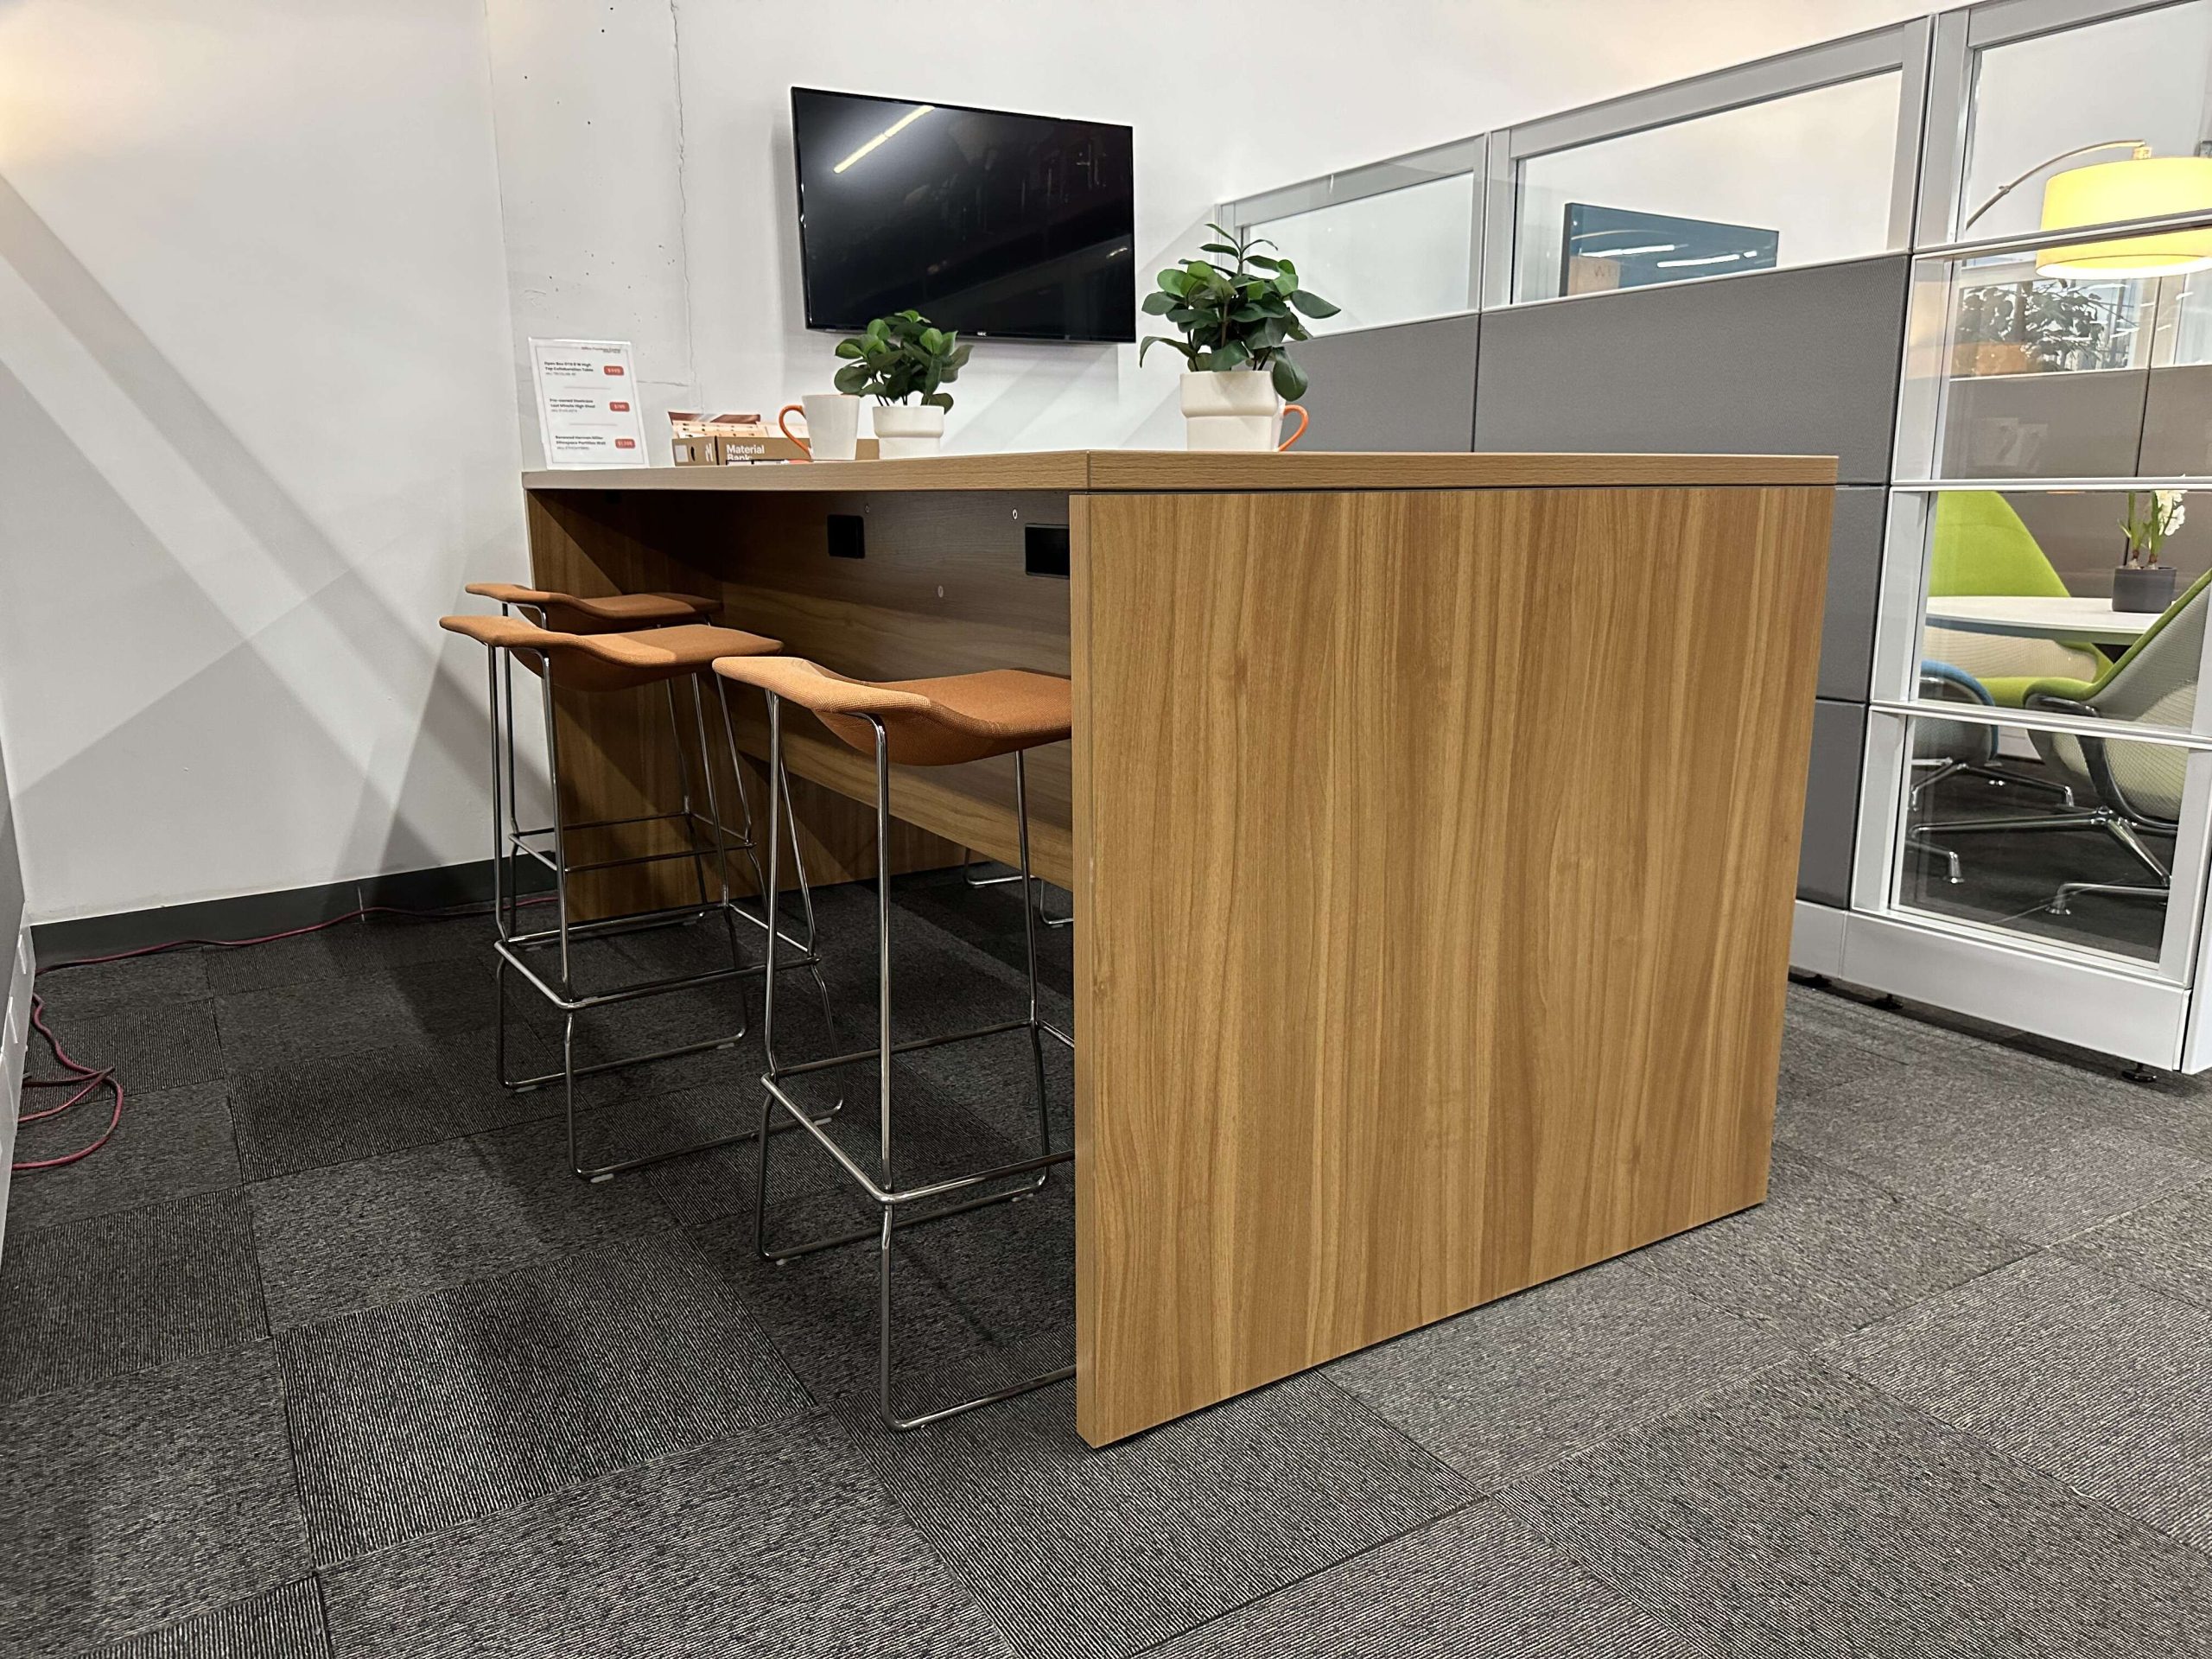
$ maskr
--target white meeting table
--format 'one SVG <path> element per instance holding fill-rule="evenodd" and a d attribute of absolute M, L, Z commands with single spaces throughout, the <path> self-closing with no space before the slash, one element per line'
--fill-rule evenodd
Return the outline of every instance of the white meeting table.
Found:
<path fill-rule="evenodd" d="M 2159 613 L 2117 612 L 2105 598 L 1980 594 L 1933 597 L 1927 601 L 1926 616 L 1928 623 L 1964 632 L 2120 645 L 2129 645 L 2157 621 Z"/>

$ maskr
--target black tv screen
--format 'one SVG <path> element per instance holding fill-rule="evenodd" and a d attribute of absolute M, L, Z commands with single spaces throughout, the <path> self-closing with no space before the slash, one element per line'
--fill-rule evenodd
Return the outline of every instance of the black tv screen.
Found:
<path fill-rule="evenodd" d="M 875 316 L 914 308 L 939 326 L 983 337 L 1125 342 L 1135 338 L 1132 131 L 1130 127 L 797 88 L 791 90 L 807 327 L 857 331 Z"/>

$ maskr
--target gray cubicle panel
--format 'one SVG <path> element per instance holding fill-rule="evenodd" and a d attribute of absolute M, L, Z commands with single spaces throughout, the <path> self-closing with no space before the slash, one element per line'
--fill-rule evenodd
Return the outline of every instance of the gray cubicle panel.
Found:
<path fill-rule="evenodd" d="M 1470 314 L 1323 336 L 1299 344 L 1293 353 L 1312 381 L 1303 402 L 1312 423 L 1300 448 L 1338 451 L 1468 452 L 1472 441 L 1479 318 Z"/>
<path fill-rule="evenodd" d="M 1939 475 L 1946 477 L 2042 478 L 2124 477 L 2138 474 L 2143 438 L 2148 377 L 2145 371 L 2120 369 L 2056 373 L 1986 374 L 1953 377 L 1948 383 Z"/>
<path fill-rule="evenodd" d="M 2212 472 L 2212 365 L 2189 365 L 2153 370 L 2150 372 L 2142 454 L 2135 472 L 2140 476 L 2200 476 Z"/>
<path fill-rule="evenodd" d="M 1842 483 L 1874 485 L 1888 481 L 1902 352 L 1909 262 L 1903 254 L 1621 291 L 1503 308 L 1483 315 L 1473 442 L 1478 450 L 1835 454 Z"/>
<path fill-rule="evenodd" d="M 1881 486 L 1847 486 L 1837 490 L 1828 562 L 1817 693 L 1821 697 L 1865 702 L 1869 696 L 1875 621 L 1889 492 Z"/>
<path fill-rule="evenodd" d="M 1862 705 L 1822 698 L 1815 703 L 1797 891 L 1799 898 L 1848 908 L 1866 711 Z"/>

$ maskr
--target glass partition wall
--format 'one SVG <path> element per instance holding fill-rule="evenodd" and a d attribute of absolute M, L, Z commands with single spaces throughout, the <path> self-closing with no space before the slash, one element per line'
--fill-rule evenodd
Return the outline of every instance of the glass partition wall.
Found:
<path fill-rule="evenodd" d="M 1894 925 L 1886 956 L 1910 979 L 1906 951 L 1942 966 L 1946 1004 L 2161 1065 L 2202 1065 L 2203 913 L 2212 798 L 2212 711 L 2198 709 L 2212 573 L 2212 162 L 2200 159 L 2212 73 L 2212 3 L 2195 0 L 2151 7 L 2085 0 L 2005 0 L 1936 20 L 1929 119 L 1854 868 L 1853 924 L 1861 931 Z"/>
<path fill-rule="evenodd" d="M 1480 251 L 1481 197 L 1485 140 L 1478 137 L 1268 193 L 1229 205 L 1230 223 L 1279 243 L 1295 261 L 1304 283 L 1340 308 L 1338 315 L 1310 324 L 1315 334 L 1383 326 L 1463 312 L 1474 308 Z"/>
<path fill-rule="evenodd" d="M 1236 222 L 1280 233 L 1320 289 L 1347 305 L 1333 332 L 1454 312 L 1593 302 L 1627 290 L 1891 255 L 1909 265 L 1892 456 L 1848 481 L 1885 503 L 1871 660 L 1842 709 L 1864 710 L 1847 909 L 1801 901 L 1804 967 L 2130 1058 L 2196 1071 L 2212 1065 L 2212 940 L 2202 921 L 2212 847 L 2212 711 L 2197 706 L 2212 601 L 2212 0 L 1991 0 L 1229 205 Z M 1872 538 L 1832 560 L 1876 568 Z M 1867 349 L 1897 353 L 1894 333 Z"/>

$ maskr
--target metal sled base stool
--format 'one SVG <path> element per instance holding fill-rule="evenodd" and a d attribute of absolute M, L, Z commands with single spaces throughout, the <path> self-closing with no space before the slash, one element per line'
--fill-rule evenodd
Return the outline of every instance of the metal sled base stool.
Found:
<path fill-rule="evenodd" d="M 1030 859 L 1024 751 L 1070 736 L 1070 682 L 1054 677 L 1010 670 L 880 684 L 849 681 L 799 658 L 753 657 L 716 662 L 718 675 L 761 689 L 767 696 L 771 775 L 766 892 L 776 892 L 779 802 L 787 805 L 781 717 L 785 701 L 813 711 L 834 734 L 875 760 L 878 940 L 877 1043 L 871 1048 L 786 1065 L 778 1056 L 775 1039 L 777 931 L 771 930 L 763 1020 L 765 1072 L 754 1230 L 755 1249 L 778 1264 L 822 1250 L 874 1238 L 878 1254 L 878 1410 L 894 1431 L 916 1428 L 1067 1378 L 1073 1368 L 1063 1367 L 959 1402 L 902 1416 L 894 1401 L 893 1243 L 895 1231 L 1029 1195 L 1045 1186 L 1052 1166 L 1071 1160 L 1072 1149 L 1052 1150 L 1042 1044 L 1047 1034 L 1072 1048 L 1072 1039 L 1041 1019 L 1038 995 L 1036 898 Z M 1014 755 L 1027 973 L 1026 1017 L 947 1035 L 893 1042 L 891 1026 L 890 766 L 952 765 L 1006 753 Z M 919 1185 L 899 1186 L 894 1171 L 892 1064 L 898 1054 L 1027 1030 L 1032 1051 L 1039 1147 L 1037 1155 Z M 877 1226 L 791 1245 L 772 1245 L 766 1239 L 770 1122 L 779 1107 L 816 1140 L 880 1210 Z M 878 1168 L 872 1173 L 846 1152 L 785 1088 L 786 1078 L 871 1062 L 878 1066 Z"/>
<path fill-rule="evenodd" d="M 779 642 L 734 629 L 694 625 L 582 634 L 550 630 L 505 615 L 445 617 L 441 626 L 487 645 L 493 734 L 493 814 L 499 995 L 495 1059 L 501 1084 L 512 1092 L 562 1085 L 569 1162 L 577 1176 L 591 1182 L 679 1155 L 746 1139 L 751 1130 L 613 1162 L 587 1166 L 580 1154 L 575 1096 L 578 1078 L 734 1046 L 748 1034 L 741 999 L 736 1029 L 727 1035 L 579 1065 L 575 1053 L 578 1014 L 676 991 L 767 974 L 768 962 L 745 962 L 737 924 L 766 931 L 769 923 L 736 901 L 728 883 L 728 858 L 741 853 L 763 881 L 723 682 L 714 683 L 739 795 L 741 824 L 731 827 L 722 817 L 709 750 L 700 680 L 715 657 L 777 650 Z M 561 759 L 553 693 L 556 683 L 591 693 L 664 690 L 681 795 L 675 811 L 570 824 L 560 817 Z M 719 917 L 730 965 L 584 992 L 576 984 L 572 947 L 581 942 L 698 924 Z M 574 920 L 570 878 L 588 873 L 685 859 L 692 863 L 696 902 L 584 922 Z M 518 661 L 541 678 L 554 823 L 524 829 L 518 818 L 512 664 Z M 515 1077 L 508 1070 L 505 978 L 512 968 L 562 1015 L 562 1065 L 534 1076 Z M 685 845 L 680 849 L 578 862 L 570 857 L 569 837 L 582 831 L 664 823 L 680 825 Z M 521 925 L 516 864 L 532 860 L 553 876 L 554 925 L 525 931 Z M 785 939 L 794 953 L 781 966 L 813 971 L 827 1019 L 830 1007 L 814 955 L 811 893 L 794 845 L 807 933 Z M 677 692 L 678 683 L 687 683 L 703 776 L 705 810 L 696 807 Z"/>

